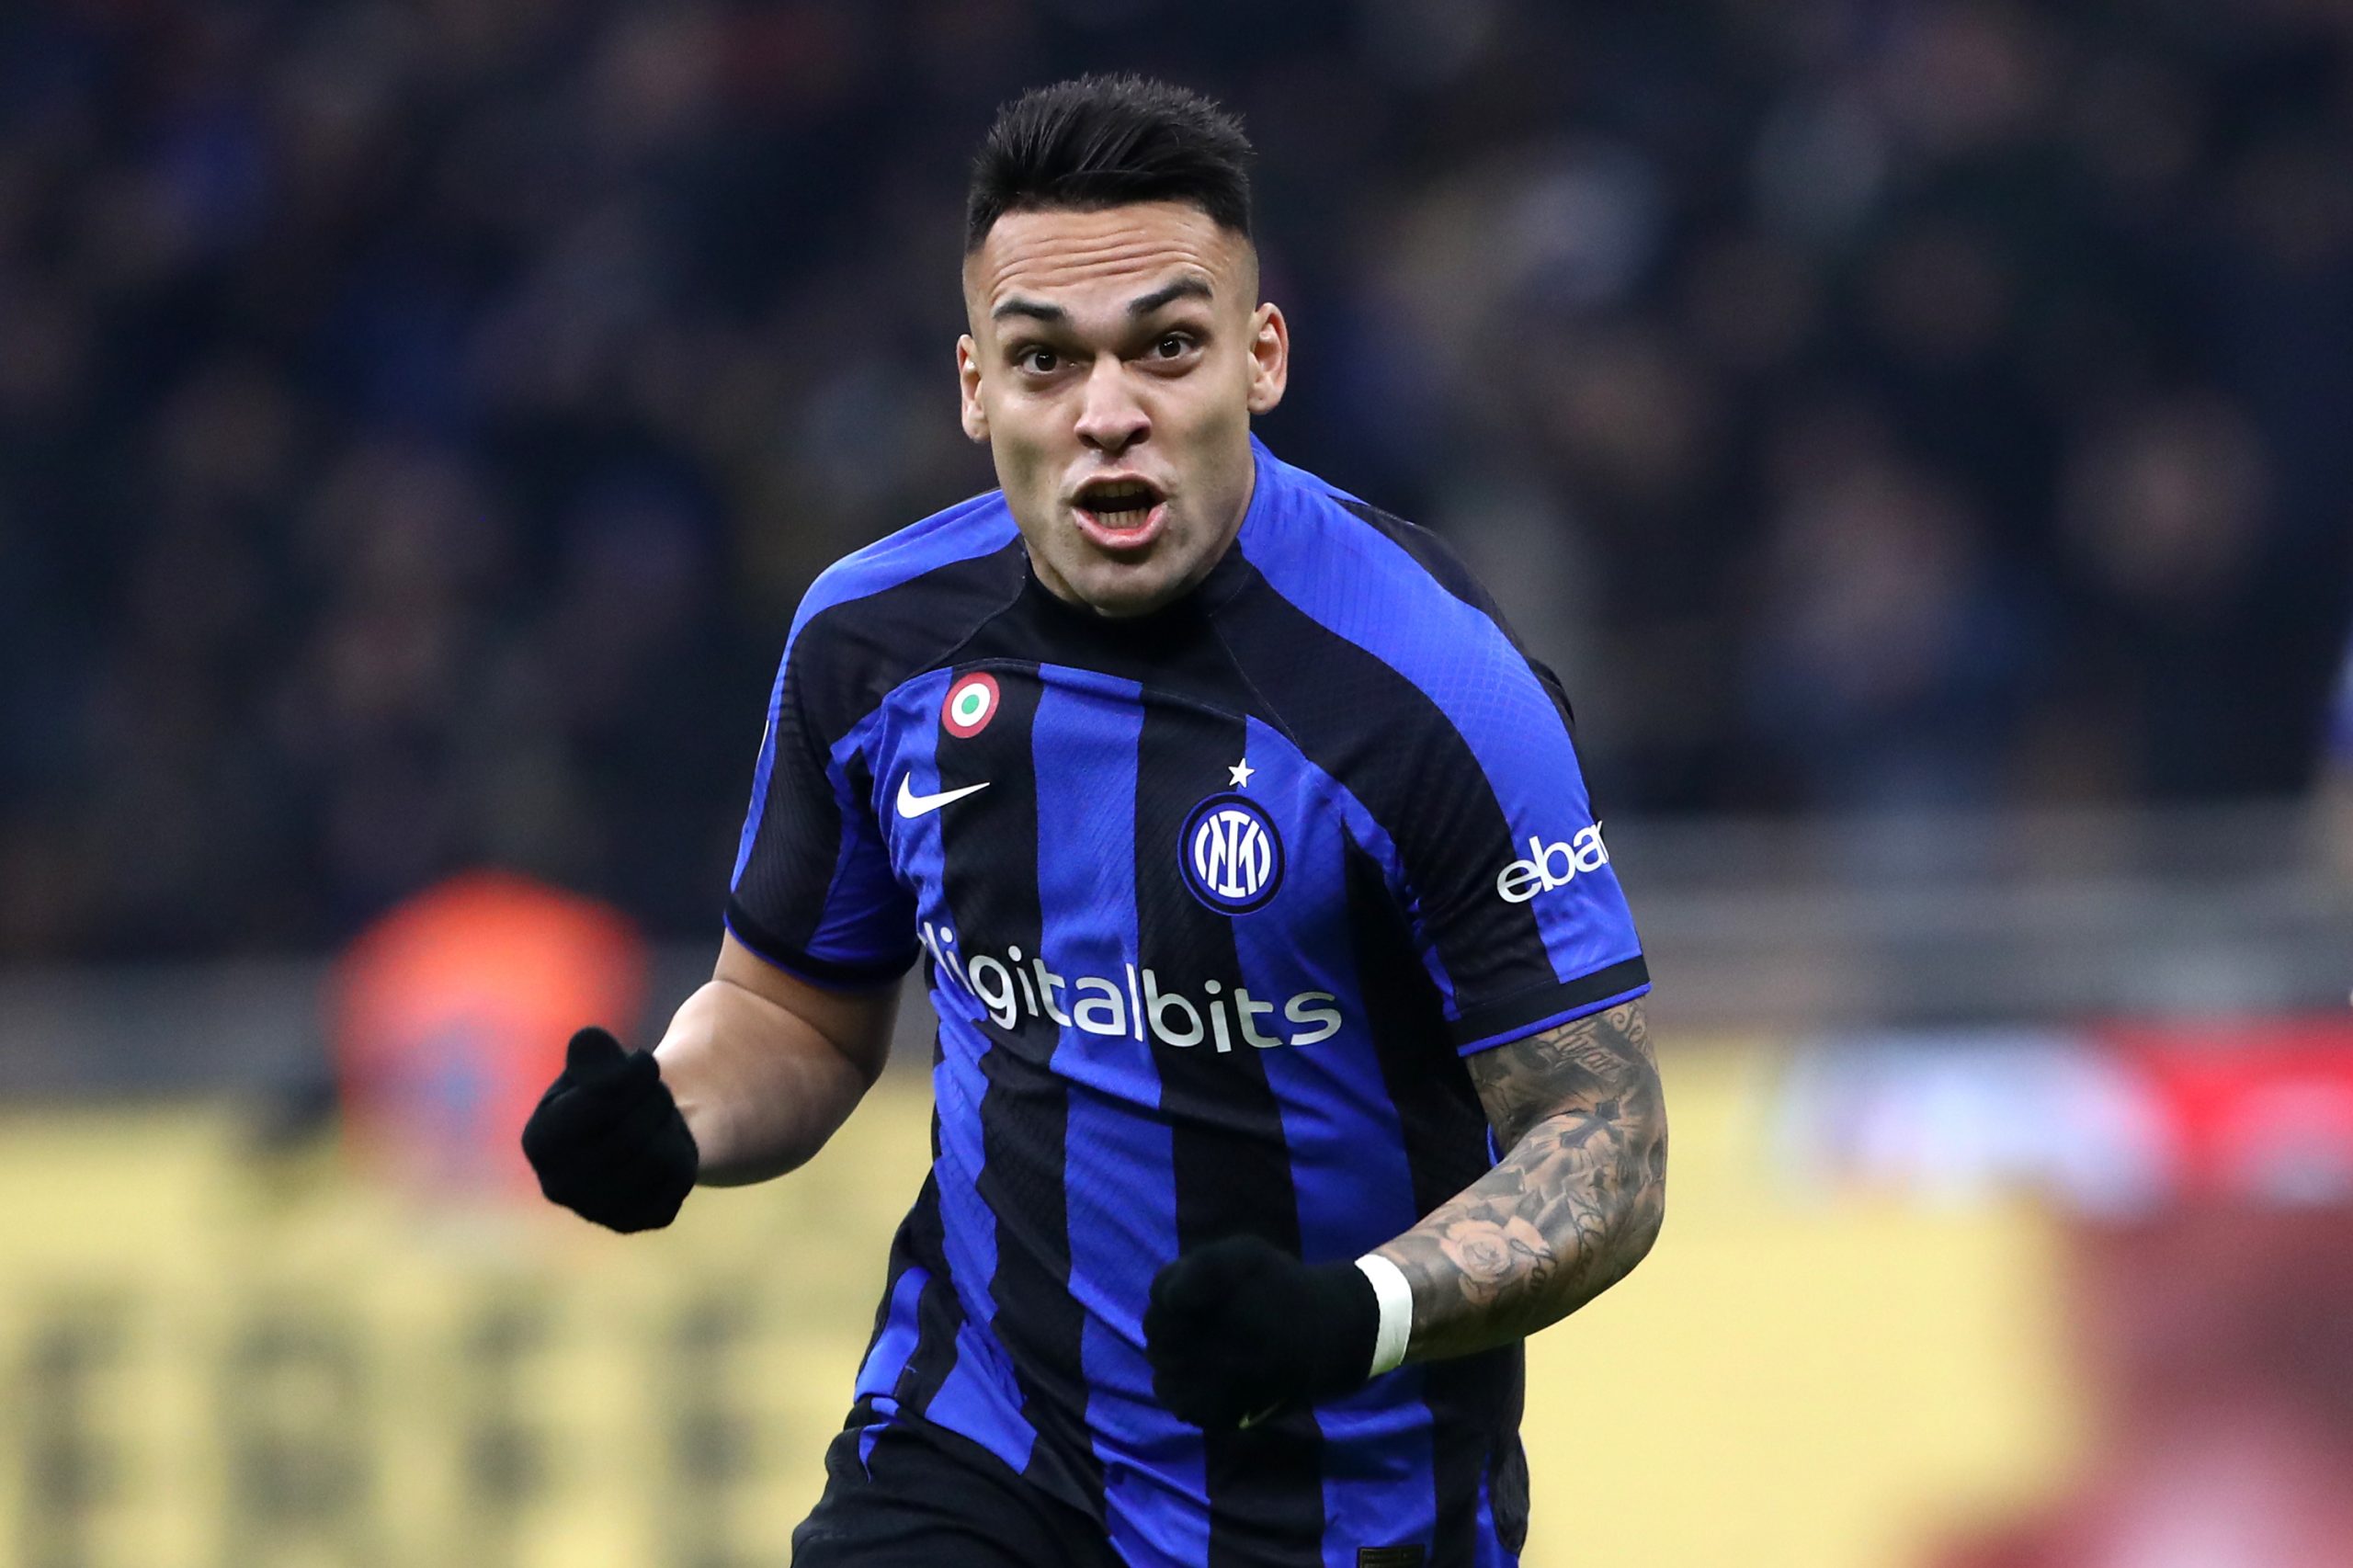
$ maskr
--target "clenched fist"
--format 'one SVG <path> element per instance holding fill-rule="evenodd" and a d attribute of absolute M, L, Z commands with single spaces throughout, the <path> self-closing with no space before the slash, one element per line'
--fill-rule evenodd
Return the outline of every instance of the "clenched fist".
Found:
<path fill-rule="evenodd" d="M 617 1232 L 631 1233 L 665 1226 L 673 1220 L 695 1182 L 699 1164 L 697 1144 L 651 1052 L 625 1051 L 610 1032 L 593 1027 L 579 1030 L 568 1042 L 566 1065 L 540 1099 L 522 1130 L 521 1143 L 547 1198 Z"/>
<path fill-rule="evenodd" d="M 1210 1243 L 1164 1267 L 1153 1281 L 1142 1325 L 1155 1395 L 1171 1413 L 1198 1426 L 1220 1429 L 1250 1426 L 1288 1403 L 1339 1398 L 1369 1381 L 1380 1324 L 1380 1303 L 1369 1278 L 1350 1261 L 1307 1265 L 1257 1236 L 1236 1236 Z"/>

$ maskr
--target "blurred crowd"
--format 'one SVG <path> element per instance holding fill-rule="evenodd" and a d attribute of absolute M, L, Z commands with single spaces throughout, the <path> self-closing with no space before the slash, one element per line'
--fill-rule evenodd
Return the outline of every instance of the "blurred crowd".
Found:
<path fill-rule="evenodd" d="M 1657 813 L 2188 799 L 2293 792 L 2310 780 L 2353 583 L 2353 8 L 2324 0 L 2012 5 L 1958 0 L 1741 0 L 1609 6 L 1544 0 L 22 0 L 0 11 L 0 956 L 51 958 L 316 948 L 453 868 L 499 863 L 608 898 L 663 933 L 713 933 L 776 656 L 800 591 L 835 556 L 993 482 L 952 417 L 958 226 L 966 159 L 997 102 L 1080 69 L 1144 68 L 1218 93 L 1256 138 L 1267 288 L 1293 319 L 1293 391 L 1262 429 L 1278 452 L 1452 539 L 1570 686 L 1597 790 L 1612 810 Z"/>

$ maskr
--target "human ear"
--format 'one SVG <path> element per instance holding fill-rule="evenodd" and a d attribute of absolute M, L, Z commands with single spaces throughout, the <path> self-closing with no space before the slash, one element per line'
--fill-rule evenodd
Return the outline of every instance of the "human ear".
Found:
<path fill-rule="evenodd" d="M 1267 413 L 1279 403 L 1287 388 L 1289 339 L 1287 324 L 1279 307 L 1269 302 L 1259 305 L 1252 319 L 1248 351 L 1252 360 L 1247 402 L 1248 410 L 1253 415 Z"/>
<path fill-rule="evenodd" d="M 960 390 L 960 418 L 961 426 L 968 438 L 977 443 L 985 442 L 988 437 L 987 415 L 980 396 L 981 374 L 975 340 L 968 334 L 959 337 L 956 350 Z"/>

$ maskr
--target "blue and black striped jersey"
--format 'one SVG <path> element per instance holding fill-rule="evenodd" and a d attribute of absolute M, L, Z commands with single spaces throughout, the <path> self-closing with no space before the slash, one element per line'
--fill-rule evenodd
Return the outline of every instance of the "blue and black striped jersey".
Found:
<path fill-rule="evenodd" d="M 1150 1279 L 1178 1253 L 1233 1233 L 1256 1233 L 1311 1261 L 1350 1258 L 1395 1236 L 1481 1175 L 1494 1153 L 1462 1056 L 1643 994 L 1649 977 L 1579 771 L 1559 684 L 1518 646 L 1483 590 L 1435 540 L 1256 449 L 1256 485 L 1236 543 L 1186 598 L 1142 619 L 1107 621 L 1040 586 L 1001 494 L 968 501 L 843 560 L 812 587 L 787 645 L 735 867 L 727 921 L 739 940 L 782 968 L 833 986 L 887 983 L 921 958 L 936 1011 L 934 1166 L 898 1236 L 852 1419 L 878 1426 L 910 1413 L 978 1440 L 1040 1485 L 1097 1516 L 1131 1562 L 1352 1563 L 1359 1548 L 1423 1543 L 1434 1562 L 1509 1562 L 1526 1525 L 1518 1347 L 1394 1370 L 1355 1395 L 1232 1435 L 1202 1435 L 1154 1403 L 1139 1329 Z"/>

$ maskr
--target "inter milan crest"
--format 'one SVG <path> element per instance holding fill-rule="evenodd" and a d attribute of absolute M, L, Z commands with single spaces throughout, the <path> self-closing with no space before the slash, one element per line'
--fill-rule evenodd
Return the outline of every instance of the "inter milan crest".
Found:
<path fill-rule="evenodd" d="M 958 738 L 971 738 L 986 727 L 999 707 L 1000 690 L 995 677 L 984 672 L 972 672 L 952 683 L 942 705 L 941 717 L 944 727 Z"/>
<path fill-rule="evenodd" d="M 1283 850 L 1272 819 L 1254 801 L 1242 794 L 1227 792 L 1205 798 L 1188 813 L 1180 835 L 1179 861 L 1188 887 L 1202 903 L 1225 914 L 1243 914 L 1260 908 L 1275 896 L 1283 874 Z"/>

